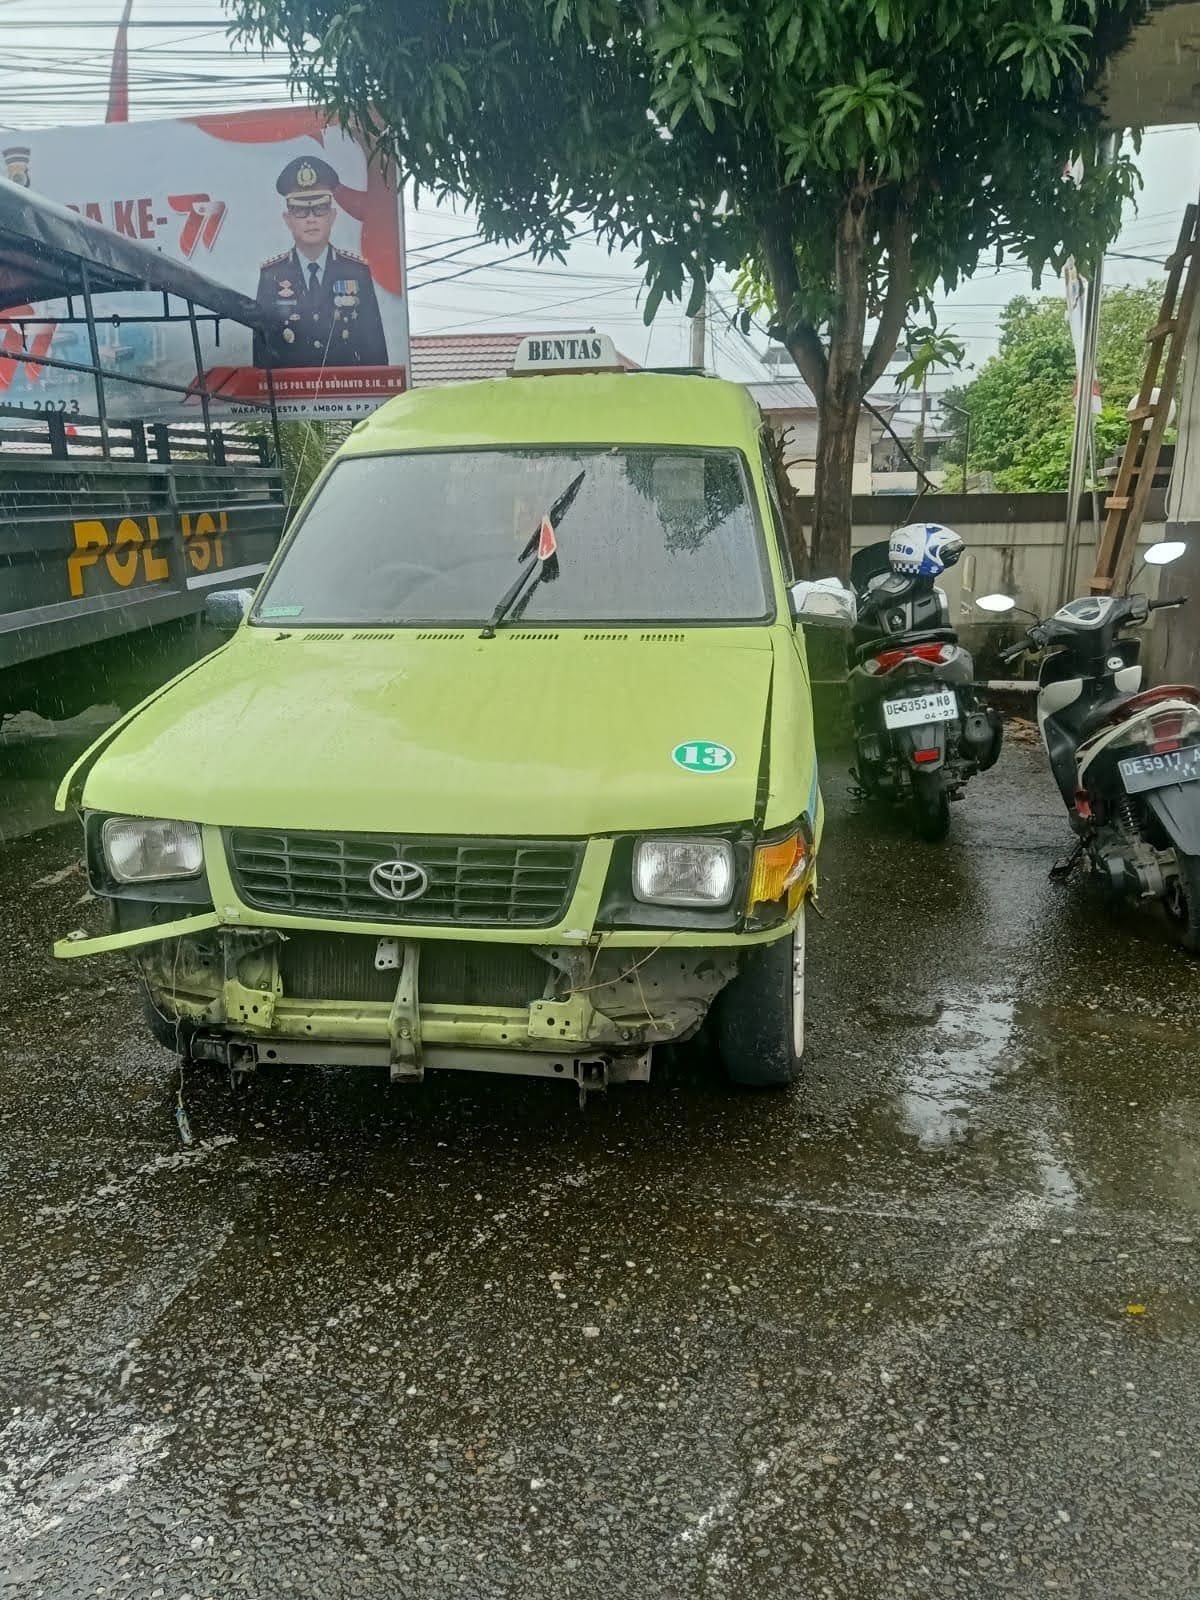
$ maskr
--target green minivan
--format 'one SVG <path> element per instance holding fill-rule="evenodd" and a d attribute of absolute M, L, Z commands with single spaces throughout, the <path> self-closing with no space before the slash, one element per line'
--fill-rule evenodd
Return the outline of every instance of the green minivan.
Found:
<path fill-rule="evenodd" d="M 210 614 L 232 637 L 105 732 L 66 775 L 57 805 L 80 810 L 90 885 L 112 908 L 112 933 L 61 939 L 59 957 L 131 950 L 148 1021 L 159 1040 L 191 1061 L 219 1063 L 238 1076 L 266 1064 L 385 1065 L 398 1082 L 444 1067 L 566 1078 L 585 1090 L 648 1076 L 653 1046 L 709 1030 L 730 1077 L 739 1084 L 782 1087 L 795 1079 L 803 1049 L 805 901 L 812 891 L 822 817 L 802 622 L 843 622 L 849 597 L 832 584 L 794 583 L 759 414 L 742 386 L 695 375 L 624 371 L 608 338 L 527 340 L 511 377 L 406 393 L 358 424 L 309 495 L 258 589 L 210 596 Z"/>

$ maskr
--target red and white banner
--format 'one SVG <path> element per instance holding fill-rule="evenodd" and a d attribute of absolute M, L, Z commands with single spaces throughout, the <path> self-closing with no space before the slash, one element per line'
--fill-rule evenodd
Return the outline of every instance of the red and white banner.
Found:
<path fill-rule="evenodd" d="M 176 259 L 259 302 L 271 325 L 265 336 L 226 322 L 200 324 L 201 361 L 218 416 L 250 416 L 266 396 L 265 367 L 271 367 L 281 415 L 329 418 L 359 417 L 408 385 L 409 358 L 402 206 L 396 186 L 356 140 L 305 107 L 186 119 L 0 133 L 0 174 Z M 196 367 L 188 322 L 141 324 L 119 318 L 163 309 L 158 295 L 105 295 L 96 299 L 102 365 L 113 373 L 195 387 Z M 5 341 L 20 336 L 11 322 L 0 333 L 0 405 L 93 414 L 94 392 L 91 376 L 4 359 Z M 197 399 L 111 380 L 104 385 L 109 416 L 178 419 L 198 415 Z M 66 360 L 88 361 L 86 328 L 65 323 L 51 327 L 28 327 L 27 347 Z M 30 308 L 29 317 L 55 317 L 58 301 Z"/>

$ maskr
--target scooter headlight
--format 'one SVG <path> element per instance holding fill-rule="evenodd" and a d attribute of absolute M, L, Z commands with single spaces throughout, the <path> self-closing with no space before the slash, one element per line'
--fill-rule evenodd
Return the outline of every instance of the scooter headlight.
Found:
<path fill-rule="evenodd" d="M 185 878 L 197 875 L 203 868 L 203 853 L 200 830 L 196 824 L 189 822 L 128 817 L 110 817 L 104 821 L 101 832 L 101 844 L 106 865 L 115 882 L 125 884 Z"/>
<path fill-rule="evenodd" d="M 633 888 L 636 898 L 644 903 L 677 906 L 721 907 L 729 903 L 734 885 L 734 857 L 732 845 L 725 839 L 680 837 L 643 839 L 636 845 L 633 867 Z"/>

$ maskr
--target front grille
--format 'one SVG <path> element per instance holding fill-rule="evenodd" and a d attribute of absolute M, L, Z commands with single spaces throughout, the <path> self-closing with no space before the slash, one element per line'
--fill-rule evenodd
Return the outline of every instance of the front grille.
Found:
<path fill-rule="evenodd" d="M 378 922 L 478 925 L 509 924 L 536 926 L 551 925 L 563 916 L 582 860 L 582 845 L 572 842 L 354 835 L 236 829 L 227 834 L 230 865 L 237 892 L 247 905 L 266 910 Z M 428 886 L 418 898 L 399 902 L 379 895 L 369 884 L 371 868 L 395 860 L 419 866 L 428 874 Z"/>
<path fill-rule="evenodd" d="M 421 1004 L 522 1007 L 545 997 L 554 970 L 523 945 L 483 944 L 438 939 L 421 941 L 417 988 Z M 279 972 L 285 999 L 392 1002 L 400 975 L 396 969 L 377 970 L 374 962 L 378 940 L 370 935 L 303 933 L 289 934 L 279 947 Z"/>

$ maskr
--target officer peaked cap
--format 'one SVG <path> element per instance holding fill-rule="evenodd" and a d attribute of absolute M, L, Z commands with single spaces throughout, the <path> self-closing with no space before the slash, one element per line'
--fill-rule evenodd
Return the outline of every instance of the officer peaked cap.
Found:
<path fill-rule="evenodd" d="M 305 155 L 296 158 L 287 164 L 278 177 L 276 185 L 278 193 L 286 197 L 334 193 L 338 187 L 340 181 L 336 171 L 329 163 L 317 157 Z"/>

